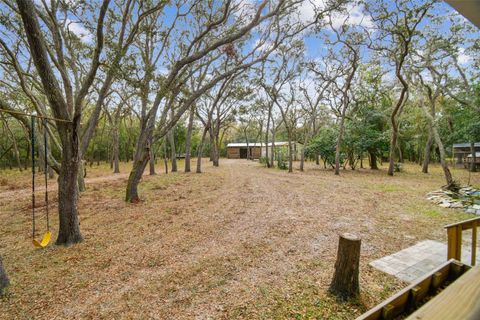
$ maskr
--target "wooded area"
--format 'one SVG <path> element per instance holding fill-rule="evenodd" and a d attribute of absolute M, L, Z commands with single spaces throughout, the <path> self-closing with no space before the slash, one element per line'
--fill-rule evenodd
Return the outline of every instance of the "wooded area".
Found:
<path fill-rule="evenodd" d="M 213 168 L 226 175 L 236 165 L 253 179 L 257 176 L 249 171 L 255 163 L 262 170 L 257 179 L 266 174 L 296 176 L 314 171 L 331 174 L 327 183 L 334 189 L 341 180 L 348 195 L 348 179 L 353 174 L 363 175 L 366 180 L 411 175 L 412 183 L 432 183 L 456 194 L 463 185 L 474 185 L 478 179 L 476 143 L 480 142 L 480 40 L 478 28 L 443 2 L 428 0 L 343 0 L 339 1 L 267 0 L 186 1 L 117 0 L 76 1 L 66 0 L 2 0 L 0 4 L 0 182 L 0 197 L 7 208 L 16 207 L 15 196 L 23 206 L 11 216 L 26 218 L 33 225 L 31 239 L 37 247 L 48 247 L 51 235 L 57 245 L 69 247 L 86 241 L 86 246 L 94 245 L 97 240 L 85 237 L 81 207 L 92 192 L 98 194 L 98 201 L 108 208 L 113 199 L 107 200 L 99 188 L 107 180 L 116 191 L 114 199 L 121 199 L 134 210 L 172 198 L 153 198 L 148 179 L 177 179 L 182 172 L 185 186 L 204 177 L 195 173 L 215 176 Z M 257 195 L 240 185 L 242 212 L 253 210 Z M 0 292 L 9 280 L 2 277 L 14 261 L 1 259 L 10 245 L 0 246 Z M 333 293 L 348 285 L 340 268 L 331 288 Z M 296 200 L 285 197 L 285 209 L 291 205 L 300 210 L 312 199 Z M 358 279 L 352 279 L 347 297 L 358 296 Z M 465 145 L 460 163 L 453 144 Z M 355 251 L 352 259 L 354 272 L 360 258 Z M 184 194 L 186 188 L 179 188 L 178 193 L 189 200 L 196 196 Z M 442 181 L 437 179 L 437 166 L 441 167 Z M 294 178 L 278 176 L 281 181 L 291 182 Z M 240 147 L 227 151 L 229 142 Z M 27 195 L 33 197 L 27 205 Z"/>

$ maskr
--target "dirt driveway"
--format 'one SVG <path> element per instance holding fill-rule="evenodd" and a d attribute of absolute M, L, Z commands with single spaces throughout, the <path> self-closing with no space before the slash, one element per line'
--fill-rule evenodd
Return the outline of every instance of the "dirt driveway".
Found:
<path fill-rule="evenodd" d="M 400 287 L 401 283 L 378 272 L 367 265 L 369 261 L 424 239 L 444 239 L 443 224 L 463 218 L 463 214 L 435 207 L 425 199 L 425 193 L 441 185 L 441 173 L 426 178 L 407 172 L 388 178 L 384 171 L 345 171 L 339 176 L 310 164 L 306 172 L 289 173 L 275 169 L 265 169 L 256 162 L 222 159 L 220 168 L 213 168 L 206 161 L 204 174 L 178 173 L 145 177 L 140 190 L 144 201 L 136 206 L 122 202 L 126 177 L 101 179 L 87 182 L 89 190 L 82 196 L 80 204 L 81 226 L 85 241 L 71 248 L 50 247 L 43 251 L 34 250 L 28 243 L 29 220 L 21 201 L 0 211 L 2 240 L 0 250 L 13 283 L 8 297 L 1 302 L 0 318 L 122 318 L 191 319 L 352 318 Z M 356 233 L 362 237 L 361 277 L 362 301 L 340 304 L 327 293 L 335 259 L 338 234 L 345 232 Z"/>

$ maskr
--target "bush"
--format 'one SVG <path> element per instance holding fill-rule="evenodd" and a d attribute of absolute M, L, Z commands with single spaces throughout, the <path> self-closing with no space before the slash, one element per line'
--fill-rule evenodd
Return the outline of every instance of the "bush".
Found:
<path fill-rule="evenodd" d="M 268 160 L 267 157 L 260 157 L 259 161 L 261 164 L 265 164 L 266 165 L 268 161 L 266 160 Z"/>
<path fill-rule="evenodd" d="M 285 151 L 286 150 L 280 149 L 282 150 L 277 151 L 276 156 L 277 163 L 277 167 L 282 170 L 287 170 L 288 168 L 288 162 L 287 155 Z"/>
<path fill-rule="evenodd" d="M 402 172 L 402 164 L 400 163 L 395 163 L 394 166 L 394 172 Z"/>

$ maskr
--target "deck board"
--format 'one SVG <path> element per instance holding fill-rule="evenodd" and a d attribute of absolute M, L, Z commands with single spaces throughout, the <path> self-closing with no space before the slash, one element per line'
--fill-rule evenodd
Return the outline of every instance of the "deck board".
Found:
<path fill-rule="evenodd" d="M 445 289 L 439 294 L 407 318 L 407 320 L 420 320 L 456 319 L 475 320 L 480 319 L 480 267 L 476 266 L 471 269 Z"/>

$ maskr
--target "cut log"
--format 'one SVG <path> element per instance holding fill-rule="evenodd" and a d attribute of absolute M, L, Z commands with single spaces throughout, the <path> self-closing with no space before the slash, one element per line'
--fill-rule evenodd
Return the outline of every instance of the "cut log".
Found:
<path fill-rule="evenodd" d="M 346 233 L 348 234 L 340 235 L 337 255 L 337 259 L 335 265 L 335 272 L 330 287 L 330 292 L 344 300 L 357 297 L 360 291 L 359 284 L 359 265 L 360 255 L 361 239 L 355 235 Z"/>
<path fill-rule="evenodd" d="M 0 295 L 1 297 L 4 293 L 4 289 L 9 285 L 9 281 L 8 279 L 5 271 L 3 265 L 2 257 L 0 255 Z"/>

